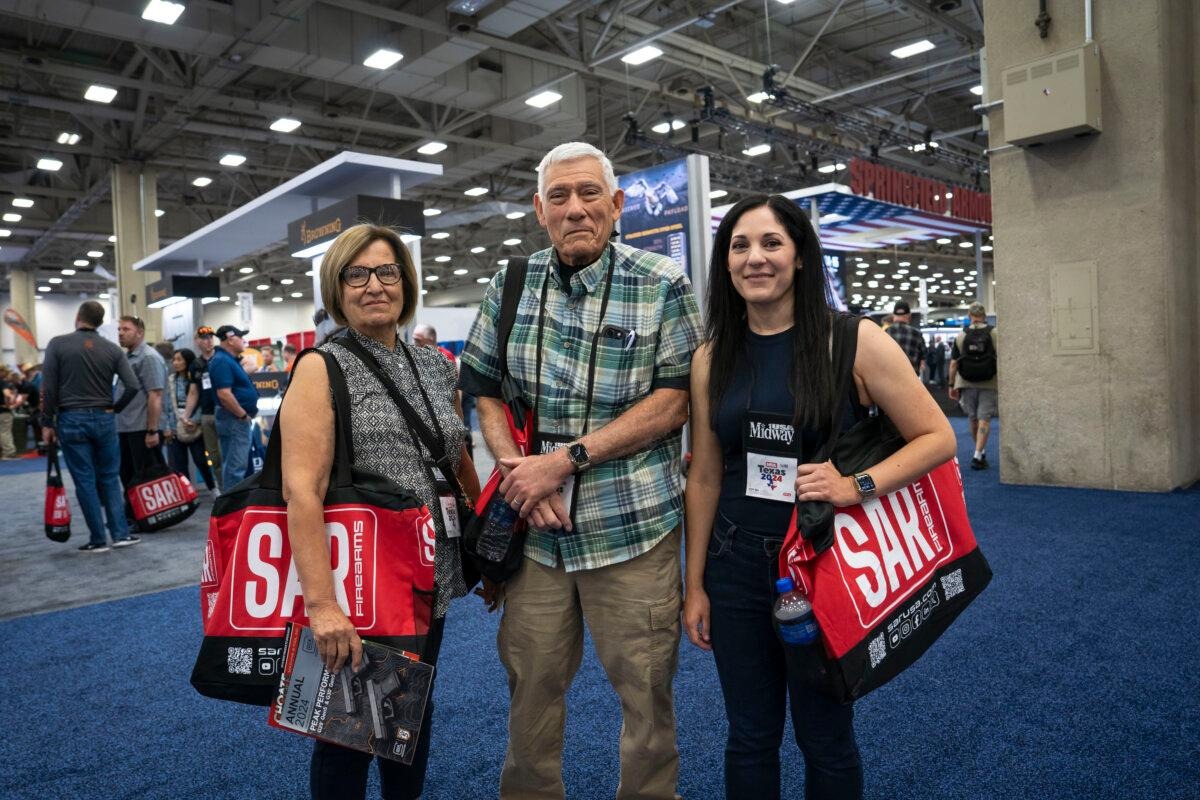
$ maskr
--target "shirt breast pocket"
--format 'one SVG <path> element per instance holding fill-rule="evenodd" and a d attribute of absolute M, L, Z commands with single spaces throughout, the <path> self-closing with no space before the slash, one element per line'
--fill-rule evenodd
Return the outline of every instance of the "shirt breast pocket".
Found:
<path fill-rule="evenodd" d="M 594 404 L 597 410 L 601 408 L 611 409 L 613 416 L 618 415 L 648 394 L 653 376 L 653 344 L 643 340 L 637 331 L 623 338 L 601 335 L 597 341 Z M 586 370 L 582 376 L 584 383 L 582 390 L 586 392 Z"/>

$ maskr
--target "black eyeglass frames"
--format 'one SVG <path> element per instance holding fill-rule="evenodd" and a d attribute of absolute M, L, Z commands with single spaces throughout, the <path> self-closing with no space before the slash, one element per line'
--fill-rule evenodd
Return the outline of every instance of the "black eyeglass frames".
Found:
<path fill-rule="evenodd" d="M 345 267 L 340 271 L 339 276 L 343 283 L 351 287 L 360 288 L 368 283 L 373 273 L 381 284 L 392 285 L 400 281 L 402 268 L 400 264 L 391 263 L 370 267 L 356 265 Z"/>

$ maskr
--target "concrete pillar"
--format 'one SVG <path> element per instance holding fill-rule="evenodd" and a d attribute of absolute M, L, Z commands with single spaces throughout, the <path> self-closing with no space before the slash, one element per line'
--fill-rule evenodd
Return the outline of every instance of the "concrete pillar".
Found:
<path fill-rule="evenodd" d="M 995 230 L 995 299 L 998 316 L 1000 405 L 1002 412 L 1001 477 L 1005 482 L 1166 491 L 1200 479 L 1200 208 L 1197 201 L 1200 124 L 1195 87 L 1200 84 L 1200 63 L 1193 45 L 1200 40 L 1200 12 L 1193 0 L 1094 0 L 1095 40 L 1100 47 L 1101 134 L 996 153 L 991 158 L 991 185 Z M 1018 12 L 1008 3 L 984 3 L 988 98 L 1003 98 L 1002 70 L 1084 44 L 1084 1 L 1054 3 L 1048 39 L 1040 39 L 1034 26 L 1035 3 Z M 992 148 L 1005 145 L 1004 108 L 990 115 Z"/>
<path fill-rule="evenodd" d="M 161 314 L 157 309 L 147 309 L 145 302 L 145 287 L 160 277 L 158 272 L 133 271 L 133 264 L 160 249 L 157 218 L 154 213 L 157 204 L 156 171 L 133 161 L 114 165 L 112 184 L 113 227 L 117 240 L 115 247 L 115 261 L 118 281 L 117 296 L 117 314 L 140 316 L 146 324 L 146 341 L 157 342 L 162 337 Z"/>
<path fill-rule="evenodd" d="M 36 272 L 31 269 L 13 267 L 10 271 L 9 279 L 10 287 L 10 304 L 24 319 L 35 341 L 42 345 L 37 336 L 35 305 L 36 287 Z M 32 362 L 36 363 L 41 360 L 37 347 L 32 347 L 21 335 L 14 335 L 14 343 L 16 363 Z"/>

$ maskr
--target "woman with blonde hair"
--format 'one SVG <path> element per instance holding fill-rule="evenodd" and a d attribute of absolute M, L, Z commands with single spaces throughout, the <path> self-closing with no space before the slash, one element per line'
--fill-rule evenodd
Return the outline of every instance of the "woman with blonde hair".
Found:
<path fill-rule="evenodd" d="M 356 344 L 372 355 L 429 429 L 436 431 L 462 486 L 472 499 L 479 494 L 478 478 L 464 447 L 466 431 L 457 412 L 455 367 L 435 351 L 404 343 L 397 330 L 413 318 L 419 292 L 412 258 L 397 232 L 386 227 L 363 224 L 344 230 L 326 253 L 320 269 L 321 298 L 331 318 L 346 331 L 320 348 L 333 355 L 344 373 L 351 399 L 350 423 L 355 466 L 375 472 L 407 489 L 431 509 L 436 532 L 433 611 L 423 661 L 436 662 L 449 601 L 467 593 L 457 541 L 448 537 L 439 510 L 439 492 L 432 476 L 438 471 L 381 382 L 347 346 Z M 348 662 L 357 670 L 362 658 L 362 639 L 336 600 L 323 519 L 323 503 L 333 462 L 335 422 L 328 371 L 322 358 L 302 358 L 296 362 L 281 413 L 283 491 L 288 507 L 289 537 L 311 627 L 326 667 L 334 672 Z M 371 755 L 317 740 L 311 761 L 310 784 L 313 798 L 364 798 Z M 412 765 L 379 758 L 382 797 L 410 800 L 421 795 L 428 757 L 432 706 L 429 702 Z"/>

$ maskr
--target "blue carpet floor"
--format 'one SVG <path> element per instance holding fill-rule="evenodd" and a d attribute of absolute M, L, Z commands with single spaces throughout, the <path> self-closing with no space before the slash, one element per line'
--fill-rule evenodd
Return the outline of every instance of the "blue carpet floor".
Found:
<path fill-rule="evenodd" d="M 34 454 L 24 454 L 21 458 L 5 461 L 0 461 L 0 477 L 33 472 L 43 472 L 47 469 L 45 457 Z M 65 464 L 61 464 L 65 473 Z"/>
<path fill-rule="evenodd" d="M 1037 800 L 1064 798 L 1200 798 L 1200 641 L 1194 616 L 1200 605 L 1200 491 L 1155 495 L 1000 486 L 995 469 L 963 473 L 978 538 L 996 573 L 992 585 L 918 665 L 860 703 L 856 714 L 869 798 L 1007 798 Z M 306 796 L 308 740 L 265 726 L 265 710 L 203 699 L 186 683 L 200 634 L 197 590 L 182 589 L 0 623 L 5 663 L 0 676 L 0 798 L 298 798 Z M 442 656 L 427 797 L 449 800 L 495 797 L 505 738 L 506 690 L 493 643 L 497 621 L 472 598 L 453 608 Z M 571 691 L 565 758 L 568 798 L 611 798 L 617 783 L 618 704 L 590 651 Z M 711 658 L 684 642 L 676 686 L 682 793 L 689 800 L 722 797 L 723 711 Z M 786 796 L 803 797 L 803 770 L 794 743 L 784 749 Z M 960 421 L 956 421 L 963 464 L 970 455 Z"/>

